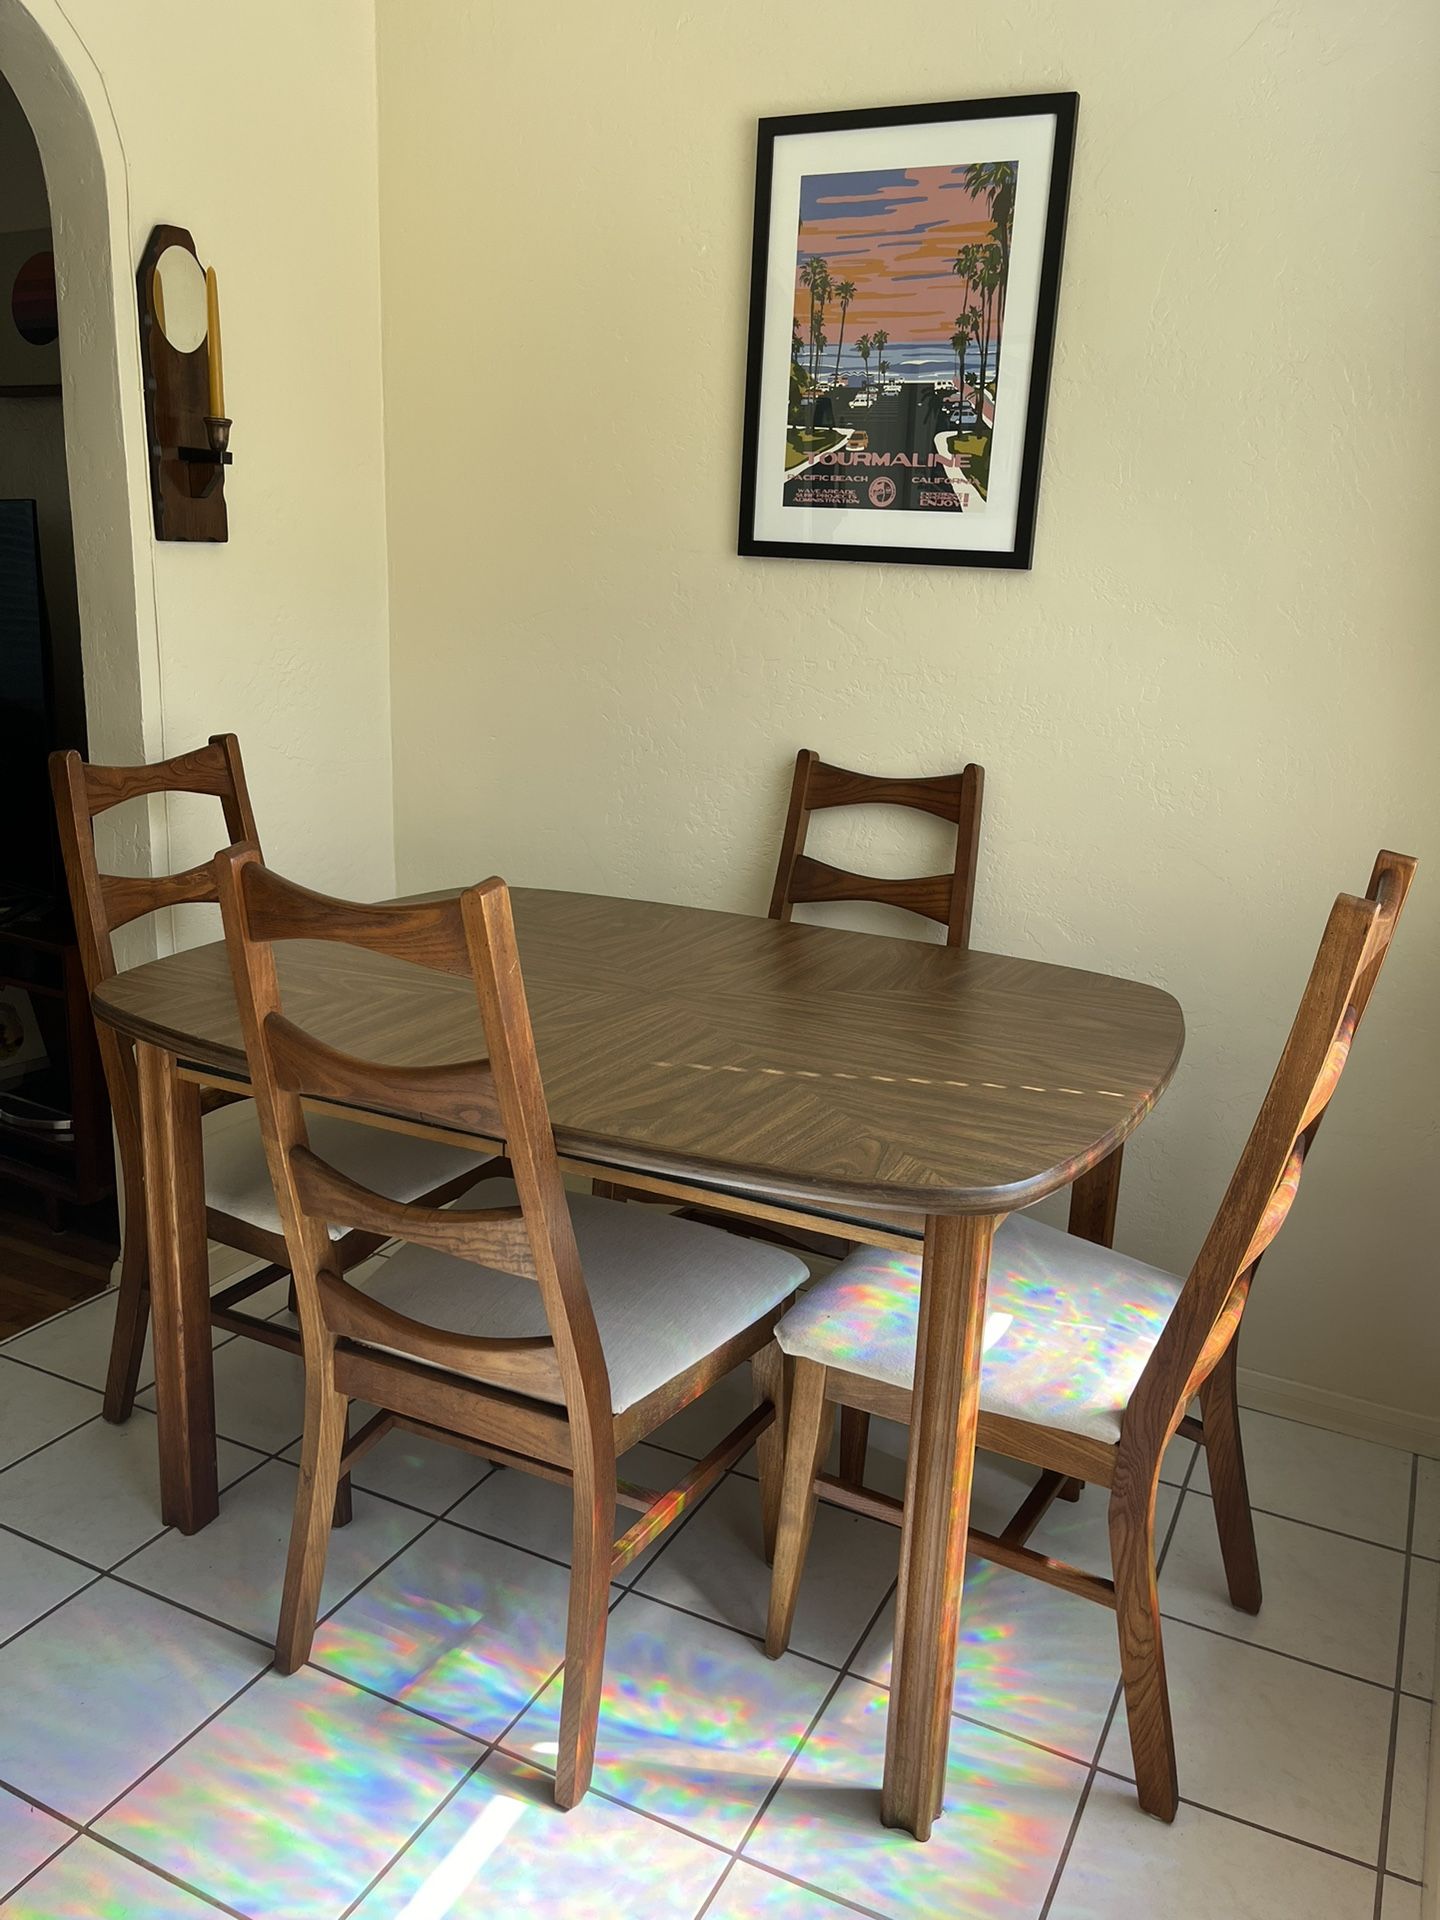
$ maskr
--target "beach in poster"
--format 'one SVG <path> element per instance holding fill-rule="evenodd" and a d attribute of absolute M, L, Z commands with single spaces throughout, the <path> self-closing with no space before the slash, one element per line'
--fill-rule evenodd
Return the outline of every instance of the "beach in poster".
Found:
<path fill-rule="evenodd" d="M 919 109 L 763 122 L 755 256 L 759 303 L 753 302 L 742 552 L 825 551 L 850 559 L 884 547 L 890 557 L 1028 565 L 1074 114 L 1073 95 Z"/>

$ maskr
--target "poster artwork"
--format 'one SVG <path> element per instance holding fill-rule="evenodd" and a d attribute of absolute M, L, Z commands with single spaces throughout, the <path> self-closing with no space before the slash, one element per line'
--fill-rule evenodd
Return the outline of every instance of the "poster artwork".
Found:
<path fill-rule="evenodd" d="M 784 461 L 786 506 L 870 511 L 984 514 L 1003 338 L 1018 162 L 1001 160 L 957 165 L 802 176 Z"/>

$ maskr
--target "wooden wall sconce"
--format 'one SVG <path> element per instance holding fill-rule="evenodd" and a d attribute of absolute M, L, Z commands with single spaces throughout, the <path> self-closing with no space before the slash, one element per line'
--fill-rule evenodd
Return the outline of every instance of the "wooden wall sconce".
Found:
<path fill-rule="evenodd" d="M 225 542 L 229 538 L 224 489 L 231 421 L 225 416 L 217 288 L 213 269 L 202 271 L 191 235 L 185 229 L 161 224 L 153 230 L 139 263 L 138 284 L 142 358 L 155 530 L 158 540 Z"/>

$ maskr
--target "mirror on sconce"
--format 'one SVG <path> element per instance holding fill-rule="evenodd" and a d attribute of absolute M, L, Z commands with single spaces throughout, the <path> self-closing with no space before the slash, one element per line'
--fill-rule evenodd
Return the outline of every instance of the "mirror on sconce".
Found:
<path fill-rule="evenodd" d="M 155 316 L 168 343 L 179 353 L 192 353 L 204 343 L 207 330 L 206 278 L 194 254 L 183 246 L 171 245 L 158 257 L 153 276 L 153 297 Z"/>

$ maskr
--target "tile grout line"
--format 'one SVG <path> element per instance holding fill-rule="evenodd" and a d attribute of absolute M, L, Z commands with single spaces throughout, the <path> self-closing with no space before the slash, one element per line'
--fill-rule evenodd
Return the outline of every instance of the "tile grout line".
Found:
<path fill-rule="evenodd" d="M 1331 1527 L 1317 1521 L 1302 1519 L 1279 1510 L 1252 1505 L 1251 1515 L 1277 1519 L 1289 1525 L 1306 1527 L 1329 1536 L 1372 1547 L 1404 1557 L 1409 1551 L 1403 1542 L 1399 1544 L 1353 1533 L 1341 1528 Z M 1213 1496 L 1204 1488 L 1196 1487 L 1189 1489 L 1197 1497 L 1213 1502 Z"/>
<path fill-rule="evenodd" d="M 90 1572 L 103 1573 L 106 1569 L 66 1549 L 45 1541 L 9 1521 L 0 1521 L 0 1534 L 9 1534 L 29 1544 L 43 1548 L 46 1552 L 82 1567 Z"/>
<path fill-rule="evenodd" d="M 1393 1691 L 1393 1682 L 1376 1680 L 1370 1677 L 1339 1668 L 1251 1639 L 1167 1611 L 1161 1607 L 1161 1619 L 1172 1625 L 1185 1627 L 1261 1653 L 1271 1654 L 1289 1662 L 1368 1686 L 1387 1694 Z"/>
<path fill-rule="evenodd" d="M 1410 1549 L 1413 1543 L 1418 1495 L 1419 1455 L 1412 1455 L 1409 1512 L 1407 1526 L 1407 1554 L 1402 1591 L 1390 1728 L 1376 1860 L 1376 1882 L 1372 1920 L 1381 1920 L 1389 1845 L 1396 1757 L 1398 1744 L 1407 1633 L 1411 1568 Z"/>
<path fill-rule="evenodd" d="M 164 1868 L 144 1859 L 106 1837 L 83 1827 L 73 1832 L 69 1840 L 6 1895 L 4 1899 L 7 1905 L 10 1898 L 74 1848 L 78 1841 L 84 1840 L 139 1867 L 149 1876 L 153 1876 L 198 1900 L 210 1911 L 228 1916 L 230 1920 L 253 1920 L 238 1909 L 218 1900 Z"/>
<path fill-rule="evenodd" d="M 33 1618 L 0 1643 L 0 1651 L 10 1647 L 26 1633 L 99 1584 L 105 1577 L 104 1572 L 96 1574 L 94 1578 L 85 1582 Z"/>
<path fill-rule="evenodd" d="M 0 1471 L 0 1476 L 25 1463 L 50 1447 L 93 1424 L 103 1416 L 97 1411 L 81 1420 L 74 1426 L 55 1435 L 6 1464 Z"/>

